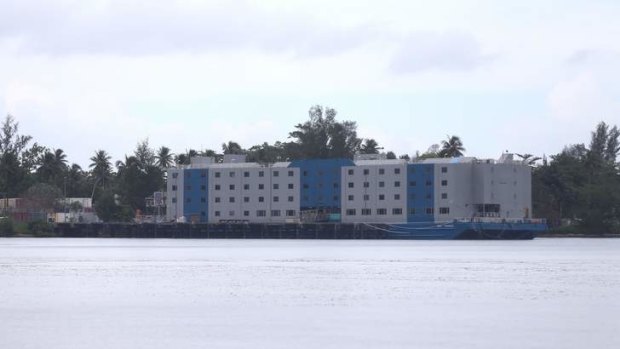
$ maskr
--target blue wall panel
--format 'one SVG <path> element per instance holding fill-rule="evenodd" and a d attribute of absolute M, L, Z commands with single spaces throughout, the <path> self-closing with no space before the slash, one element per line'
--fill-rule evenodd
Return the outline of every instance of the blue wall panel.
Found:
<path fill-rule="evenodd" d="M 434 209 L 434 164 L 407 164 L 407 214 L 408 222 L 429 222 L 434 220 L 433 211 L 429 214 L 426 209 Z M 412 209 L 416 210 L 413 213 Z"/>
<path fill-rule="evenodd" d="M 300 169 L 300 204 L 301 210 L 310 209 L 323 209 L 333 213 L 340 213 L 341 201 L 340 195 L 341 191 L 341 168 L 344 166 L 355 166 L 354 162 L 349 159 L 312 159 L 310 160 L 296 160 L 290 163 L 289 167 Z"/>
<path fill-rule="evenodd" d="M 208 169 L 186 169 L 183 171 L 184 179 L 184 188 L 178 188 L 184 190 L 183 214 L 186 218 L 188 222 L 193 219 L 196 219 L 200 222 L 208 222 Z"/>

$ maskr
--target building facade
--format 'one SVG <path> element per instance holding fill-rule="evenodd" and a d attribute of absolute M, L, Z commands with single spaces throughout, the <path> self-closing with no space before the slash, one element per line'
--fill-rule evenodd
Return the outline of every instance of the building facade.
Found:
<path fill-rule="evenodd" d="M 488 217 L 518 219 L 531 217 L 531 167 L 514 160 L 510 154 L 505 154 L 498 160 L 481 160 L 473 158 L 428 159 L 417 161 L 374 159 L 343 159 L 301 160 L 264 165 L 244 162 L 243 157 L 228 158 L 222 163 L 215 163 L 209 158 L 192 159 L 192 165 L 168 169 L 167 199 L 167 220 L 191 222 L 228 222 L 233 221 L 267 223 L 338 221 L 346 223 L 393 223 L 442 222 L 479 217 Z"/>

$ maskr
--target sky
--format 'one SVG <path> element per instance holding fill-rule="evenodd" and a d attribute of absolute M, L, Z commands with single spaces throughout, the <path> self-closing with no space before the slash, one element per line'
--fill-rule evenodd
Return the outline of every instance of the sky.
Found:
<path fill-rule="evenodd" d="M 620 125 L 620 0 L 500 0 L 369 1 L 363 0 L 276 0 L 242 1 L 151 0 L 1 0 L 0 7 L 0 115 L 12 114 L 19 123 L 20 131 L 49 148 L 65 150 L 69 161 L 87 167 L 96 149 L 105 149 L 116 161 L 133 152 L 137 143 L 147 139 L 152 147 L 169 146 L 176 154 L 191 149 L 221 149 L 221 143 L 233 140 L 246 147 L 265 142 L 285 141 L 296 124 L 307 121 L 309 107 L 318 104 L 337 109 L 339 120 L 357 121 L 359 137 L 376 139 L 381 146 L 400 155 L 421 152 L 451 135 L 461 136 L 468 156 L 496 159 L 503 151 L 548 155 L 559 153 L 566 144 L 589 142 L 590 132 L 599 121 Z"/>

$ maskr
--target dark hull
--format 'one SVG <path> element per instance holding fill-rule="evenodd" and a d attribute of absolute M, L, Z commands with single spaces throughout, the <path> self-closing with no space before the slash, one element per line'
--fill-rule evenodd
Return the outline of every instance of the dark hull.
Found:
<path fill-rule="evenodd" d="M 434 239 L 532 239 L 540 232 L 546 230 L 545 224 L 521 223 L 490 223 L 456 222 L 444 224 L 425 223 L 421 224 L 410 223 L 406 224 L 328 223 L 294 223 L 272 224 L 244 223 L 219 223 L 197 224 L 178 223 L 164 224 L 139 224 L 105 223 L 79 224 L 60 223 L 56 225 L 54 232 L 57 237 L 101 237 L 124 238 L 195 238 L 284 239 L 421 239 L 425 240 Z"/>

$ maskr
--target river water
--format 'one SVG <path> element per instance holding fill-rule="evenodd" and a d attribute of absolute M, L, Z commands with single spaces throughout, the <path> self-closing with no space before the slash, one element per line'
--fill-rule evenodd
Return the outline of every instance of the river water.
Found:
<path fill-rule="evenodd" d="M 620 239 L 537 239 L 530 241 L 375 241 L 64 239 L 15 239 L 0 239 L 0 348 L 437 348 L 620 348 Z"/>

